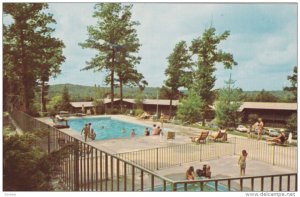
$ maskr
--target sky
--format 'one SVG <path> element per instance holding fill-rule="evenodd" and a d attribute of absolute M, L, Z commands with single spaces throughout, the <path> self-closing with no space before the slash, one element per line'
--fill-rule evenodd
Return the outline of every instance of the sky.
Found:
<path fill-rule="evenodd" d="M 150 87 L 161 87 L 166 79 L 164 72 L 168 65 L 167 58 L 172 52 L 176 44 L 184 39 L 190 47 L 192 40 L 201 36 L 205 30 L 211 26 L 215 27 L 218 35 L 227 30 L 230 31 L 230 36 L 219 45 L 219 49 L 231 53 L 238 64 L 231 70 L 225 70 L 223 64 L 217 64 L 215 88 L 221 88 L 225 85 L 224 81 L 229 79 L 230 73 L 235 82 L 235 86 L 244 90 L 281 90 L 285 86 L 290 86 L 287 76 L 292 74 L 293 67 L 297 65 L 297 3 L 291 3 L 267 3 L 252 3 L 248 4 L 220 3 L 211 4 L 193 3 L 133 3 L 132 14 L 132 20 L 141 22 L 136 28 L 141 45 L 139 55 L 142 59 L 139 65 L 137 65 L 137 70 L 143 74 Z M 92 17 L 94 3 L 49 3 L 48 13 L 52 13 L 56 22 L 54 36 L 62 39 L 66 46 L 64 53 L 66 60 L 61 66 L 62 71 L 60 75 L 50 80 L 50 84 L 72 83 L 72 84 L 105 86 L 104 81 L 105 72 L 81 71 L 96 53 L 94 50 L 81 48 L 77 43 L 84 42 L 88 37 L 87 26 L 96 24 L 97 20 Z"/>

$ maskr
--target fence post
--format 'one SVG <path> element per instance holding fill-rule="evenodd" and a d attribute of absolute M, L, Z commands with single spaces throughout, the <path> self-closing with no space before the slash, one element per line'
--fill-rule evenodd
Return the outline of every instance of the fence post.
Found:
<path fill-rule="evenodd" d="M 200 144 L 200 163 L 202 160 L 202 144 Z"/>
<path fill-rule="evenodd" d="M 75 185 L 74 189 L 75 191 L 79 191 L 79 143 L 77 139 L 75 139 L 74 155 L 74 174 L 75 180 L 74 187 Z"/>
<path fill-rule="evenodd" d="M 160 169 L 158 167 L 158 157 L 159 159 L 158 154 L 158 148 L 156 148 L 156 170 Z"/>
<path fill-rule="evenodd" d="M 275 165 L 275 145 L 273 145 L 272 154 L 272 165 Z"/>
<path fill-rule="evenodd" d="M 50 145 L 51 141 L 50 136 L 50 127 L 48 124 L 48 153 L 49 155 L 51 151 L 50 147 L 51 149 Z"/>
<path fill-rule="evenodd" d="M 236 139 L 238 137 L 235 137 L 234 140 L 234 146 L 233 155 L 236 155 L 236 142 L 237 144 Z"/>

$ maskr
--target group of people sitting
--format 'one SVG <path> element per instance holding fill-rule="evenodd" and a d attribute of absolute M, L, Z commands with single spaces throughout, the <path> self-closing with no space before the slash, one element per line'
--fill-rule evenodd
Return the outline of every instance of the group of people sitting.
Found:
<path fill-rule="evenodd" d="M 95 140 L 96 136 L 96 133 L 95 133 L 93 128 L 91 127 L 91 123 L 88 123 L 84 125 L 86 126 L 82 129 L 81 134 L 81 136 L 84 132 L 84 139 L 86 143 L 88 137 L 92 139 L 93 140 Z"/>
<path fill-rule="evenodd" d="M 188 170 L 186 172 L 186 179 L 189 180 L 194 180 L 196 175 L 199 177 L 202 177 L 211 178 L 211 174 L 212 174 L 210 170 L 210 166 L 206 164 L 204 164 L 202 168 L 203 169 L 198 169 L 197 168 L 196 173 L 195 175 L 194 168 L 193 166 L 190 166 Z"/>
<path fill-rule="evenodd" d="M 162 128 L 161 130 L 160 126 L 156 126 L 156 124 L 153 125 L 152 135 L 160 135 L 162 132 Z M 145 137 L 146 136 L 150 136 L 150 132 L 149 128 L 146 128 L 144 132 Z"/>
<path fill-rule="evenodd" d="M 162 134 L 162 128 L 161 130 L 160 126 L 156 126 L 154 123 L 153 128 L 152 135 L 158 135 Z M 148 127 L 146 129 L 145 127 L 144 135 L 146 136 L 150 136 L 150 131 Z M 132 137 L 136 136 L 136 134 L 135 129 L 132 129 L 130 133 L 131 138 Z M 124 127 L 121 132 L 123 133 L 127 132 L 126 131 Z"/>
<path fill-rule="evenodd" d="M 160 135 L 162 131 L 163 130 L 159 127 L 161 126 L 156 126 L 156 124 L 154 124 L 153 127 L 152 135 Z"/>

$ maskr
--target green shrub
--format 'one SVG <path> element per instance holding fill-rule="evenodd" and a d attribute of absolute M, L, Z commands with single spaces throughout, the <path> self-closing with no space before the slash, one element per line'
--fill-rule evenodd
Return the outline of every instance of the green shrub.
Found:
<path fill-rule="evenodd" d="M 112 115 L 116 114 L 120 114 L 120 110 L 115 108 L 112 109 L 108 108 L 105 110 L 106 115 L 107 114 L 112 114 Z"/>
<path fill-rule="evenodd" d="M 144 110 L 139 108 L 135 110 L 134 111 L 134 115 L 137 116 L 141 116 L 144 112 Z"/>
<path fill-rule="evenodd" d="M 196 92 L 192 91 L 190 91 L 187 97 L 187 98 L 181 100 L 180 104 L 178 107 L 177 116 L 182 122 L 187 123 L 194 123 L 200 121 L 202 117 L 202 113 L 201 110 L 203 106 L 203 102 L 200 96 L 198 96 Z"/>

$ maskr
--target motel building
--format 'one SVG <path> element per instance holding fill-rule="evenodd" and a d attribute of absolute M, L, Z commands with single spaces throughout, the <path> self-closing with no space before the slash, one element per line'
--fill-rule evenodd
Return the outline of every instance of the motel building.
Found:
<path fill-rule="evenodd" d="M 238 112 L 242 113 L 242 121 L 246 123 L 250 114 L 255 114 L 262 118 L 266 126 L 271 126 L 275 127 L 285 125 L 287 121 L 292 114 L 297 113 L 297 103 L 287 103 L 265 102 L 244 102 L 239 109 Z M 144 111 L 148 112 L 153 115 L 157 113 L 159 115 L 163 113 L 169 115 L 169 110 L 170 100 L 164 99 L 144 99 L 142 107 Z M 71 102 L 72 108 L 72 113 L 95 114 L 96 108 L 92 102 Z M 129 99 L 125 98 L 122 103 L 123 109 L 128 111 L 137 109 L 135 99 Z M 176 113 L 177 107 L 179 103 L 179 100 L 172 100 L 172 112 L 171 116 L 174 116 Z M 111 100 L 106 98 L 103 102 L 104 102 L 104 108 L 102 111 L 104 114 L 106 109 L 110 108 Z M 121 100 L 118 98 L 114 98 L 114 106 L 116 107 L 121 105 Z M 211 115 L 212 113 L 211 119 L 215 118 L 214 117 L 214 111 L 212 107 Z"/>

